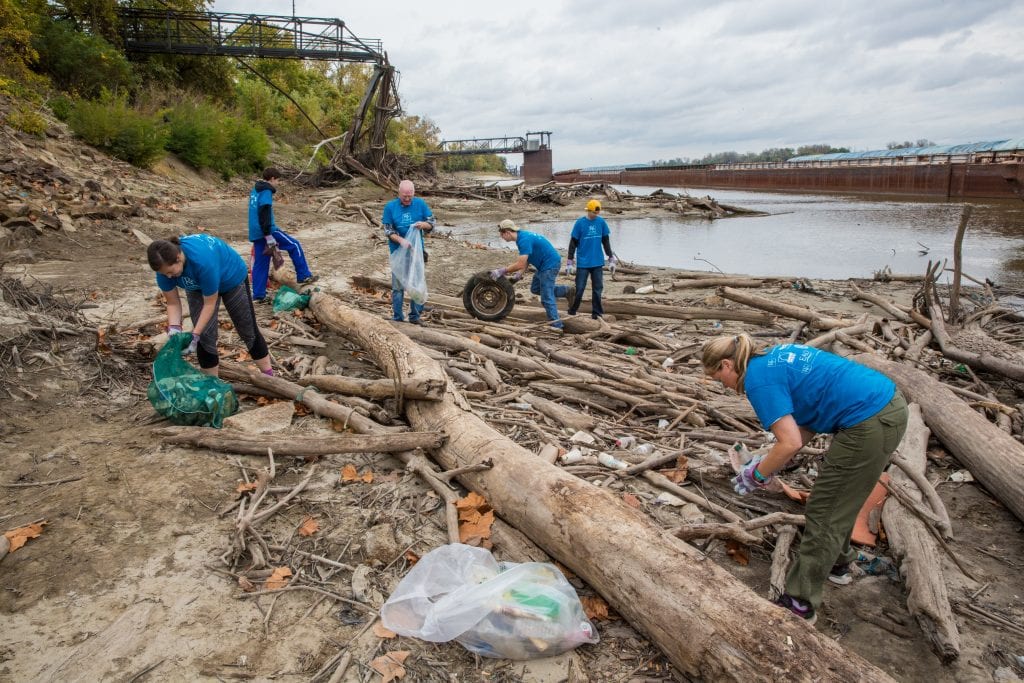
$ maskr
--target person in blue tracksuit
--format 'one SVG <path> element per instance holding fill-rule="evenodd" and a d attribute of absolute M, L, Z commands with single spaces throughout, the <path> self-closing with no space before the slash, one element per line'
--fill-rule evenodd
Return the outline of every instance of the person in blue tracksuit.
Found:
<path fill-rule="evenodd" d="M 600 201 L 591 199 L 586 206 L 586 216 L 580 218 L 575 222 L 571 235 L 566 264 L 566 274 L 571 274 L 575 269 L 575 281 L 576 295 L 569 305 L 569 315 L 575 315 L 581 303 L 589 277 L 592 282 L 592 301 L 591 318 L 597 319 L 603 316 L 601 297 L 603 290 L 603 269 L 605 262 L 602 246 L 607 257 L 610 269 L 613 275 L 619 261 L 610 248 L 610 230 L 605 220 L 599 214 L 601 210 Z"/>
<path fill-rule="evenodd" d="M 763 427 L 771 430 L 776 439 L 769 452 L 749 461 L 733 480 L 735 491 L 743 496 L 765 486 L 817 432 L 834 434 L 806 504 L 804 529 L 797 557 L 786 578 L 785 592 L 776 602 L 812 624 L 822 601 L 825 580 L 842 586 L 853 581 L 850 564 L 858 555 L 849 545 L 855 520 L 905 433 L 908 417 L 907 403 L 893 381 L 881 373 L 840 356 L 805 345 L 786 344 L 758 350 L 748 334 L 712 338 L 703 346 L 702 363 L 705 374 L 747 397 Z"/>
<path fill-rule="evenodd" d="M 397 197 L 389 201 L 385 206 L 381 220 L 387 240 L 390 254 L 401 248 L 410 248 L 410 230 L 417 229 L 424 236 L 433 230 L 436 220 L 425 201 L 415 196 L 415 186 L 411 180 L 402 180 L 399 185 Z M 392 297 L 393 321 L 404 321 L 404 288 L 392 273 Z M 424 305 L 410 300 L 409 307 L 409 323 L 420 324 Z M 427 258 L 423 239 L 419 243 L 426 262 Z"/>
<path fill-rule="evenodd" d="M 204 234 L 153 240 L 147 247 L 147 260 L 152 270 L 156 272 L 156 282 L 165 299 L 168 319 L 167 331 L 169 335 L 182 333 L 183 312 L 178 287 L 185 291 L 193 328 L 191 341 L 186 353 L 196 353 L 201 371 L 214 376 L 218 374 L 219 358 L 217 350 L 218 314 L 222 300 L 236 331 L 246 345 L 249 354 L 264 374 L 273 375 L 268 346 L 258 327 L 249 287 L 247 266 L 241 256 L 221 239 Z"/>
<path fill-rule="evenodd" d="M 497 279 L 510 273 L 514 274 L 511 279 L 520 280 L 528 265 L 532 265 L 537 271 L 531 282 L 531 293 L 539 295 L 547 316 L 551 323 L 551 327 L 560 330 L 565 326 L 560 319 L 555 300 L 558 297 L 565 297 L 572 301 L 576 298 L 575 286 L 556 286 L 555 283 L 561 263 L 560 256 L 551 243 L 544 236 L 520 229 L 512 220 L 506 219 L 499 223 L 499 236 L 507 242 L 515 241 L 520 257 L 509 266 L 497 269 L 491 272 L 492 278 Z"/>
<path fill-rule="evenodd" d="M 280 170 L 270 166 L 262 173 L 262 180 L 257 180 L 250 194 L 248 217 L 248 238 L 253 243 L 250 261 L 254 301 L 261 302 L 265 299 L 269 276 L 269 269 L 275 250 L 281 249 L 288 253 L 292 261 L 298 283 L 303 285 L 315 282 L 318 278 L 311 273 L 303 250 L 299 241 L 282 230 L 275 223 L 273 212 L 273 195 L 276 191 L 281 175 Z"/>

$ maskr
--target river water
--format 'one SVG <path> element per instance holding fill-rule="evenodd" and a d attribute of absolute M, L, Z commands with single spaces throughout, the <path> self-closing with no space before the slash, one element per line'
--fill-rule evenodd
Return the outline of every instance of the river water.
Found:
<path fill-rule="evenodd" d="M 948 268 L 952 268 L 953 244 L 964 202 L 886 199 L 857 196 L 816 195 L 719 190 L 694 190 L 691 195 L 710 195 L 720 202 L 766 212 L 767 216 L 746 216 L 715 220 L 679 218 L 624 218 L 610 213 L 605 215 L 611 229 L 613 249 L 622 259 L 648 265 L 755 275 L 791 276 L 824 279 L 868 278 L 887 265 L 896 274 L 924 274 L 928 260 L 948 259 Z M 978 279 L 987 278 L 1011 290 L 1024 290 L 1024 201 L 977 200 L 963 243 L 963 272 Z M 555 220 L 525 223 L 520 227 L 546 235 L 564 253 L 574 221 Z M 476 224 L 457 227 L 455 234 L 496 246 L 505 244 L 497 237 L 493 224 Z M 644 195 L 658 188 L 618 185 L 618 189 Z"/>

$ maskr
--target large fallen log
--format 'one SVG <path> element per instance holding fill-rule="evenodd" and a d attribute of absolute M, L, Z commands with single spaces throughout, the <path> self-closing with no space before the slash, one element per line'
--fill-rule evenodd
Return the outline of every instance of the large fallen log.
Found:
<path fill-rule="evenodd" d="M 162 439 L 164 443 L 183 444 L 220 451 L 254 455 L 266 455 L 268 447 L 278 456 L 316 457 L 340 453 L 400 452 L 418 448 L 435 449 L 443 443 L 443 437 L 437 433 L 407 432 L 388 434 L 342 434 L 326 437 L 303 437 L 293 436 L 283 437 L 271 435 L 260 437 L 236 434 L 196 427 L 174 429 Z"/>
<path fill-rule="evenodd" d="M 907 587 L 907 605 L 931 644 L 932 648 L 944 663 L 949 663 L 958 657 L 961 649 L 960 638 L 950 606 L 937 543 L 924 527 L 924 522 L 916 517 L 894 497 L 888 497 L 882 511 L 882 519 L 891 547 L 900 563 L 900 573 Z M 929 431 L 922 420 L 920 406 L 911 403 L 908 427 L 899 449 L 899 456 L 907 465 L 923 475 L 927 459 L 926 454 Z M 896 464 L 889 467 L 890 482 L 895 486 L 908 485 L 908 494 L 916 503 L 924 497 L 913 486 L 911 478 Z"/>
<path fill-rule="evenodd" d="M 309 374 L 298 380 L 299 385 L 314 386 L 320 390 L 373 399 L 389 398 L 400 396 L 409 399 L 421 399 L 436 400 L 443 394 L 443 385 L 414 381 L 396 382 L 390 379 L 376 380 L 333 375 L 323 375 Z"/>
<path fill-rule="evenodd" d="M 739 291 L 729 287 L 723 287 L 720 294 L 727 299 L 772 313 L 802 321 L 820 329 L 830 329 L 848 327 L 854 324 L 854 320 L 843 320 L 829 317 L 807 308 L 775 301 L 761 296 Z"/>
<path fill-rule="evenodd" d="M 749 681 L 777 679 L 887 681 L 889 676 L 798 619 L 762 599 L 696 549 L 666 534 L 610 491 L 597 487 L 537 458 L 464 409 L 465 400 L 450 387 L 442 402 L 410 401 L 406 409 L 409 420 L 416 430 L 446 433 L 450 441 L 432 454 L 446 470 L 469 466 L 490 458 L 494 468 L 460 475 L 460 482 L 484 496 L 497 513 L 598 590 L 620 614 L 657 644 L 677 668 L 689 675 L 711 680 Z M 443 370 L 403 334 L 379 318 L 347 307 L 331 296 L 318 292 L 311 298 L 310 309 L 323 323 L 365 348 L 388 374 L 402 378 L 444 378 Z"/>
<path fill-rule="evenodd" d="M 927 374 L 908 365 L 888 361 L 871 354 L 859 354 L 853 359 L 883 373 L 895 382 L 908 400 L 919 404 L 926 424 L 943 444 L 971 473 L 984 487 L 1019 519 L 1024 521 L 1024 445 L 991 423 L 961 400 L 951 391 Z"/>

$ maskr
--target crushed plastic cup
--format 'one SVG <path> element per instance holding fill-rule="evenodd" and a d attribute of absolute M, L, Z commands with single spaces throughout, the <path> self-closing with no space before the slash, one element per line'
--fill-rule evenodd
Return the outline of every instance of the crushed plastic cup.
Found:
<path fill-rule="evenodd" d="M 629 465 L 625 462 L 605 452 L 601 452 L 598 456 L 598 461 L 603 465 L 611 469 L 615 469 L 619 470 L 626 469 Z"/>
<path fill-rule="evenodd" d="M 634 452 L 641 455 L 648 455 L 654 452 L 655 448 L 653 444 L 646 443 L 638 446 L 634 449 Z"/>
<path fill-rule="evenodd" d="M 659 419 L 658 424 L 657 422 L 657 427 L 659 430 L 663 430 L 667 428 L 669 426 L 670 422 L 666 419 Z"/>
<path fill-rule="evenodd" d="M 564 464 L 570 464 L 580 462 L 583 458 L 582 452 L 578 448 L 574 448 L 560 456 L 560 461 Z"/>
<path fill-rule="evenodd" d="M 664 369 L 668 369 L 674 366 L 675 362 L 673 358 L 667 357 L 661 364 Z"/>

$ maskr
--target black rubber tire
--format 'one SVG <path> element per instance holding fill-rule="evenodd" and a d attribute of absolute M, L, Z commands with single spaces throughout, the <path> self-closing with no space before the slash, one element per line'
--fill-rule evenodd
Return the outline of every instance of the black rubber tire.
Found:
<path fill-rule="evenodd" d="M 499 321 L 510 315 L 515 303 L 514 285 L 504 277 L 493 280 L 488 272 L 480 272 L 470 277 L 463 290 L 463 303 L 466 311 L 476 318 L 485 321 Z"/>

